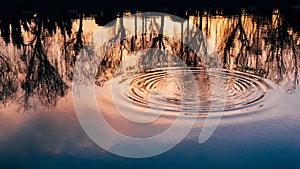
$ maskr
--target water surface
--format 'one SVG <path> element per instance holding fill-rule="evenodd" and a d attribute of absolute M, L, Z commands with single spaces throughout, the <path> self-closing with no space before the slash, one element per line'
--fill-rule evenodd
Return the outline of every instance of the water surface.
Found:
<path fill-rule="evenodd" d="M 116 16 L 132 16 L 133 11 L 117 12 L 108 18 L 116 18 L 116 25 L 105 25 L 108 19 L 101 12 L 76 14 L 62 17 L 40 16 L 36 14 L 10 19 L 0 19 L 1 44 L 0 53 L 0 99 L 1 103 L 0 114 L 0 168 L 158 168 L 300 168 L 300 121 L 298 100 L 300 96 L 298 87 L 299 46 L 300 42 L 298 29 L 288 17 L 292 17 L 277 9 L 265 14 L 242 9 L 234 14 L 227 14 L 221 11 L 194 10 L 186 12 L 185 22 L 179 22 L 173 18 L 165 17 L 148 18 L 144 17 L 121 19 Z M 179 114 L 189 117 L 198 117 L 194 127 L 184 140 L 168 152 L 153 157 L 142 159 L 132 159 L 117 156 L 106 151 L 94 143 L 83 130 L 77 118 L 74 108 L 72 81 L 76 60 L 89 56 L 100 62 L 97 67 L 83 67 L 94 71 L 96 98 L 107 121 L 117 130 L 129 136 L 140 137 L 147 137 L 155 135 L 165 130 L 174 122 L 174 118 Z M 110 31 L 105 36 L 130 37 L 116 42 L 112 41 L 106 45 L 107 51 L 101 59 L 97 57 L 97 45 L 92 37 L 99 29 Z M 197 139 L 203 128 L 203 122 L 209 114 L 222 117 L 219 125 L 214 133 L 205 143 L 199 144 Z M 130 122 L 118 113 L 112 102 L 118 103 L 119 109 L 126 113 L 128 109 L 134 118 L 155 121 L 150 124 L 139 124 Z M 200 47 L 196 51 L 180 42 L 194 39 Z M 185 34 L 189 24 L 193 24 L 202 31 L 194 34 Z M 177 39 L 167 38 L 166 34 L 176 35 Z M 226 97 L 226 102 L 219 102 L 219 97 Z M 137 32 L 127 32 L 130 27 Z M 217 56 L 218 60 L 206 60 Z M 162 111 L 166 113 L 156 119 Z M 134 107 L 128 107 L 128 102 Z M 146 52 L 150 48 L 155 50 Z M 84 108 L 89 112 L 89 107 Z"/>

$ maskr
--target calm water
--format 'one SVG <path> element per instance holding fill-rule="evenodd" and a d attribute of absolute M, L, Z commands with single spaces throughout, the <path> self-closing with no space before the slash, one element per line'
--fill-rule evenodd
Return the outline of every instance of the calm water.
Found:
<path fill-rule="evenodd" d="M 165 16 L 146 17 L 140 14 L 133 16 L 130 11 L 107 13 L 103 12 L 89 13 L 77 13 L 71 10 L 66 16 L 45 16 L 24 11 L 23 15 L 13 18 L 0 18 L 0 102 L 0 168 L 165 168 L 300 168 L 300 144 L 299 65 L 300 43 L 299 30 L 295 21 L 296 15 L 288 15 L 277 9 L 263 14 L 243 9 L 232 14 L 220 11 L 190 11 L 173 13 L 186 19 L 182 20 Z M 167 129 L 178 115 L 186 116 L 186 123 L 193 117 L 197 118 L 193 128 L 181 142 L 169 151 L 153 157 L 138 159 L 117 156 L 101 148 L 85 133 L 77 117 L 74 104 L 87 113 L 91 108 L 73 99 L 77 91 L 72 84 L 73 79 L 82 79 L 81 83 L 86 83 L 85 78 L 75 76 L 74 72 L 78 67 L 92 73 L 96 101 L 101 108 L 101 112 L 114 129 L 129 136 L 138 137 L 150 137 Z M 209 117 L 219 117 L 222 115 L 221 121 L 213 135 L 205 143 L 199 144 L 198 139 L 204 124 L 204 120 Z M 130 122 L 121 115 L 130 115 L 132 120 L 155 121 L 148 125 Z M 99 48 L 98 38 L 111 39 Z M 199 30 L 189 34 L 192 24 Z M 80 60 L 85 60 L 81 65 L 75 64 Z M 105 24 L 115 19 L 115 24 Z M 160 145 L 169 141 L 162 139 Z M 157 118 L 164 111 L 164 115 Z"/>

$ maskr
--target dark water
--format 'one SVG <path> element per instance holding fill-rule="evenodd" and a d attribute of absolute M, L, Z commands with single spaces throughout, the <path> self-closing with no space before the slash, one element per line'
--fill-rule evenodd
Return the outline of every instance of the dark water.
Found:
<path fill-rule="evenodd" d="M 184 23 L 173 18 L 157 16 L 153 18 L 141 17 L 130 17 L 133 12 L 118 10 L 108 14 L 104 12 L 86 13 L 79 13 L 72 11 L 63 16 L 41 15 L 27 11 L 18 17 L 0 19 L 0 99 L 1 103 L 0 114 L 0 168 L 187 168 L 300 168 L 300 160 L 299 71 L 300 40 L 296 14 L 285 13 L 277 9 L 264 13 L 260 13 L 251 8 L 228 13 L 221 11 L 198 10 L 172 13 L 187 19 Z M 79 122 L 74 107 L 72 80 L 78 59 L 91 59 L 82 65 L 84 69 L 91 70 L 94 75 L 95 96 L 104 116 L 115 129 L 129 136 L 146 137 L 158 134 L 170 126 L 175 116 L 182 114 L 187 117 L 198 117 L 195 125 L 183 141 L 167 152 L 153 157 L 138 159 L 117 156 L 99 147 L 85 132 Z M 222 117 L 217 129 L 206 142 L 199 144 L 198 139 L 202 129 L 204 120 L 211 115 Z M 117 109 L 125 113 L 130 111 L 133 119 L 152 121 L 164 110 L 168 113 L 150 126 L 129 123 L 113 108 L 113 102 L 118 104 Z M 100 56 L 95 39 L 99 30 L 105 30 L 101 36 L 112 38 L 106 45 L 105 54 Z M 193 24 L 200 32 L 186 33 L 189 24 Z M 191 40 L 198 43 L 189 46 L 182 43 Z M 117 25 L 104 25 L 115 18 Z M 167 34 L 176 35 L 177 39 L 168 38 Z M 128 102 L 134 107 L 134 111 L 128 107 Z M 89 111 L 89 107 L 83 106 L 82 110 Z M 227 98 L 221 103 L 218 98 Z M 93 67 L 93 61 L 98 65 Z M 167 140 L 161 140 L 162 145 Z M 128 16 L 123 19 L 119 16 Z"/>

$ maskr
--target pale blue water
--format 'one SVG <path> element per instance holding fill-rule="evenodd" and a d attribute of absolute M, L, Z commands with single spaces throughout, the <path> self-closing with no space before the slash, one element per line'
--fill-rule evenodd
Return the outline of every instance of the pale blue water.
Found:
<path fill-rule="evenodd" d="M 184 141 L 166 153 L 154 157 L 143 159 L 132 159 L 116 156 L 103 150 L 91 141 L 81 128 L 75 117 L 75 113 L 70 113 L 67 117 L 61 116 L 62 111 L 57 115 L 53 115 L 53 112 L 41 112 L 27 120 L 26 122 L 17 128 L 17 131 L 7 128 L 9 136 L 1 137 L 1 168 L 142 168 L 249 168 L 298 168 L 300 156 L 299 136 L 300 128 L 299 118 L 298 114 L 287 109 L 275 117 L 270 117 L 266 119 L 242 122 L 229 122 L 232 124 L 223 124 L 223 119 L 214 134 L 207 142 L 200 144 L 196 141 L 200 132 L 199 128 L 193 129 Z M 9 126 L 7 121 L 1 119 L 2 122 L 1 127 Z"/>

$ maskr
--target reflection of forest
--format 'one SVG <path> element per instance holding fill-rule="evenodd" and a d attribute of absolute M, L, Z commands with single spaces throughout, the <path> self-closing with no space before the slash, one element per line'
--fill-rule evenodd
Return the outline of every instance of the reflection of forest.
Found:
<path fill-rule="evenodd" d="M 79 17 L 80 25 L 73 38 L 72 25 L 72 18 L 64 19 L 44 18 L 34 17 L 29 19 L 1 20 L 0 27 L 1 31 L 1 35 L 4 41 L 1 42 L 1 94 L 0 98 L 2 102 L 9 102 L 14 101 L 23 106 L 23 108 L 28 109 L 36 104 L 37 100 L 40 105 L 47 106 L 55 105 L 60 97 L 62 97 L 66 94 L 68 87 L 67 82 L 72 76 L 72 67 L 74 67 L 75 61 L 75 56 L 79 53 L 80 49 L 83 45 L 82 38 L 82 25 L 83 17 Z"/>
<path fill-rule="evenodd" d="M 195 41 L 197 46 L 203 46 L 200 53 L 206 54 L 207 44 L 203 43 L 203 36 L 211 40 L 212 45 L 218 54 L 224 69 L 233 69 L 258 75 L 269 79 L 282 86 L 289 92 L 293 92 L 296 88 L 298 84 L 298 63 L 297 58 L 299 51 L 299 40 L 298 33 L 291 28 L 288 21 L 284 19 L 284 15 L 278 10 L 274 10 L 270 15 L 251 15 L 242 10 L 240 14 L 227 16 L 221 14 L 217 15 L 212 15 L 208 12 L 196 12 L 188 17 L 190 22 L 194 23 L 203 32 L 192 35 L 185 34 L 180 39 L 188 38 L 189 37 Z M 151 23 L 150 26 L 143 28 L 148 30 L 143 35 L 134 36 L 129 39 L 124 39 L 121 43 L 117 43 L 114 49 L 106 54 L 102 62 L 100 69 L 99 78 L 101 82 L 108 80 L 110 76 L 106 76 L 105 72 L 114 72 L 124 57 L 124 53 L 134 53 L 140 50 L 150 48 L 155 48 L 172 53 L 180 58 L 189 66 L 202 66 L 203 57 L 197 55 L 187 46 L 175 40 L 160 36 L 162 29 L 157 28 L 156 35 L 153 35 L 154 28 L 151 29 Z M 150 66 L 158 63 L 171 62 L 164 57 L 163 52 L 154 54 L 148 54 L 146 58 L 143 56 L 143 62 L 139 64 Z M 155 25 L 164 25 L 163 17 L 160 22 L 156 22 Z M 208 66 L 210 67 L 217 64 L 209 61 L 203 65 L 213 64 Z M 124 29 L 124 26 L 119 26 L 118 30 Z M 146 22 L 146 18 L 142 18 L 142 23 Z M 151 58 L 154 55 L 158 56 Z M 205 55 L 204 58 L 209 56 Z"/>
<path fill-rule="evenodd" d="M 283 14 L 279 10 L 275 10 L 269 15 L 247 14 L 244 10 L 236 15 L 224 16 L 220 11 L 213 15 L 208 12 L 190 12 L 188 23 L 193 23 L 203 32 L 196 32 L 192 35 L 186 34 L 184 30 L 187 26 L 185 21 L 181 23 L 180 35 L 177 40 L 163 36 L 166 24 L 171 18 L 160 17 L 157 21 L 149 21 L 146 17 L 137 18 L 132 25 L 138 29 L 142 29 L 143 34 L 137 34 L 116 43 L 112 46 L 107 46 L 112 50 L 108 50 L 101 63 L 97 73 L 96 84 L 100 86 L 112 77 L 115 72 L 123 63 L 125 58 L 131 54 L 144 49 L 156 48 L 161 50 L 148 51 L 156 53 L 147 54 L 141 60 L 140 65 L 151 67 L 166 63 L 184 61 L 187 65 L 199 67 L 210 63 L 213 67 L 219 64 L 209 61 L 204 64 L 204 59 L 210 57 L 207 48 L 208 43 L 203 38 L 208 37 L 219 56 L 223 68 L 249 72 L 269 79 L 284 87 L 289 92 L 293 92 L 298 86 L 298 57 L 300 43 L 298 35 L 289 25 Z M 108 18 L 104 18 L 102 13 L 89 16 L 82 14 L 66 17 L 44 17 L 35 16 L 28 18 L 0 19 L 0 29 L 2 40 L 0 40 L 0 100 L 5 103 L 14 101 L 20 103 L 26 108 L 30 108 L 32 101 L 39 100 L 40 104 L 46 106 L 55 105 L 60 97 L 66 95 L 71 80 L 76 58 L 92 33 L 99 28 L 96 23 L 106 22 Z M 126 30 L 125 20 L 119 19 L 115 31 L 115 35 L 125 38 Z M 193 40 L 188 46 L 183 44 L 180 39 Z M 171 60 L 165 52 L 171 53 L 179 57 Z M 191 48 L 202 51 L 199 57 Z M 151 58 L 154 54 L 158 57 Z M 131 14 L 127 11 L 126 16 Z"/>

